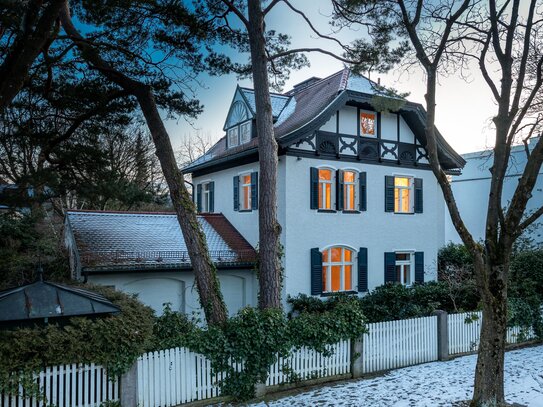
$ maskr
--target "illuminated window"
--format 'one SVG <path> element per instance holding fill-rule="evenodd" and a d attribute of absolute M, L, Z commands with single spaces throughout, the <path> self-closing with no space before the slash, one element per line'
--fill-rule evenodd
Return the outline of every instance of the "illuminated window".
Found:
<path fill-rule="evenodd" d="M 319 181 L 319 209 L 332 209 L 333 201 L 332 203 L 333 195 L 333 171 L 330 169 L 318 169 Z"/>
<path fill-rule="evenodd" d="M 410 177 L 394 177 L 394 211 L 397 213 L 413 213 L 413 192 L 412 194 L 413 186 L 413 179 Z"/>
<path fill-rule="evenodd" d="M 354 171 L 343 171 L 343 196 L 344 194 L 343 200 L 344 210 L 352 210 L 352 211 L 356 210 L 356 203 L 355 205 L 357 193 L 356 183 L 357 173 Z"/>
<path fill-rule="evenodd" d="M 238 145 L 239 143 L 239 134 L 238 127 L 235 127 L 228 130 L 228 147 L 233 147 Z"/>
<path fill-rule="evenodd" d="M 240 144 L 243 144 L 249 142 L 251 138 L 251 122 L 246 122 L 240 126 Z"/>
<path fill-rule="evenodd" d="M 251 193 L 251 173 L 245 174 L 240 176 L 240 187 L 241 191 L 240 209 L 243 210 L 252 210 Z"/>
<path fill-rule="evenodd" d="M 376 137 L 376 114 L 374 113 L 360 111 L 360 136 L 372 137 Z"/>
<path fill-rule="evenodd" d="M 352 277 L 353 279 L 354 252 L 348 248 L 340 247 L 332 247 L 322 252 L 323 258 L 323 292 L 332 292 L 351 291 L 353 286 Z"/>
<path fill-rule="evenodd" d="M 414 281 L 413 252 L 397 252 L 396 255 L 395 269 L 396 273 L 396 281 L 404 285 L 410 286 Z"/>

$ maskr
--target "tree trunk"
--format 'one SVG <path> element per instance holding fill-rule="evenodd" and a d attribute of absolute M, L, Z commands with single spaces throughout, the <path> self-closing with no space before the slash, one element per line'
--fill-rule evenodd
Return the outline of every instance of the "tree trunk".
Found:
<path fill-rule="evenodd" d="M 227 318 L 226 306 L 222 296 L 216 270 L 208 250 L 205 236 L 197 219 L 195 206 L 185 185 L 183 174 L 178 168 L 169 137 L 159 113 L 152 90 L 149 86 L 128 77 L 103 60 L 96 49 L 87 42 L 79 33 L 71 21 L 68 2 L 60 13 L 61 21 L 64 29 L 74 42 L 89 65 L 98 70 L 108 79 L 136 97 L 145 118 L 156 148 L 156 154 L 160 162 L 162 170 L 170 191 L 170 195 L 185 242 L 194 272 L 199 299 L 208 324 L 223 324 Z"/>
<path fill-rule="evenodd" d="M 504 388 L 504 358 L 507 328 L 507 280 L 509 264 L 507 259 L 499 264 L 488 264 L 493 261 L 487 258 L 483 269 L 476 271 L 483 304 L 482 323 L 475 378 L 474 391 L 471 406 L 475 407 L 484 406 L 500 406 L 505 405 Z"/>
<path fill-rule="evenodd" d="M 4 61 L 0 67 L 0 113 L 9 105 L 21 89 L 27 76 L 29 70 L 47 42 L 50 38 L 54 31 L 54 26 L 57 19 L 64 0 L 51 0 L 45 7 L 40 17 L 40 13 L 42 5 L 42 1 L 33 1 L 29 2 L 27 12 L 24 18 L 24 23 L 23 32 L 19 34 Z"/>
<path fill-rule="evenodd" d="M 281 271 L 279 251 L 281 228 L 277 220 L 277 187 L 278 147 L 274 134 L 273 119 L 269 86 L 267 63 L 266 46 L 264 35 L 265 30 L 264 21 L 260 0 L 248 0 L 249 25 L 248 30 L 251 54 L 252 70 L 255 93 L 256 113 L 256 122 L 260 168 L 259 179 L 260 190 L 259 195 L 259 308 L 281 308 Z"/>

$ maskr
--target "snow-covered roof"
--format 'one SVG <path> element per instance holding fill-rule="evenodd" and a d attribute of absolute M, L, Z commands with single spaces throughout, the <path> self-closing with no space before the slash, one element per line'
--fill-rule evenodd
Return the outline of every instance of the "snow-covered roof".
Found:
<path fill-rule="evenodd" d="M 79 256 L 84 266 L 94 268 L 98 267 L 123 266 L 131 265 L 136 268 L 144 266 L 190 265 L 187 248 L 175 213 L 114 212 L 96 211 L 69 211 L 66 215 L 67 231 L 75 242 Z M 253 249 L 232 225 L 220 214 L 208 214 L 198 216 L 198 220 L 206 237 L 208 247 L 213 260 L 217 263 L 225 262 L 235 263 L 254 253 Z"/>
<path fill-rule="evenodd" d="M 270 96 L 271 97 L 272 113 L 274 117 L 278 117 L 282 110 L 285 106 L 289 99 L 288 96 L 271 93 Z M 256 112 L 255 94 L 253 89 L 244 88 L 240 88 L 248 103 L 253 112 Z"/>

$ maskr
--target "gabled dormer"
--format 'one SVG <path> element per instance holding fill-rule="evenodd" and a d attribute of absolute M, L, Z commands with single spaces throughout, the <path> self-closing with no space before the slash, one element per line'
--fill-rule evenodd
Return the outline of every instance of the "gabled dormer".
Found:
<path fill-rule="evenodd" d="M 225 123 L 223 129 L 226 133 L 226 146 L 230 149 L 250 142 L 256 135 L 254 128 L 254 124 L 256 113 L 256 103 L 254 90 L 237 86 Z M 271 93 L 272 115 L 275 122 L 291 97 L 284 95 Z"/>

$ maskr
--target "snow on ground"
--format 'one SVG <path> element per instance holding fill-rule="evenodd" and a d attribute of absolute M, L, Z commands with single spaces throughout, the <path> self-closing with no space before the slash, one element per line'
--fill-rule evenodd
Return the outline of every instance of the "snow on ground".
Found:
<path fill-rule="evenodd" d="M 444 362 L 434 362 L 391 371 L 385 375 L 369 379 L 363 379 L 325 386 L 287 397 L 251 405 L 256 406 L 343 406 L 424 407 L 450 406 L 454 402 L 470 399 L 472 395 L 476 355 L 471 355 Z M 505 360 L 505 389 L 507 401 L 533 407 L 543 407 L 543 345 L 507 352 Z"/>

